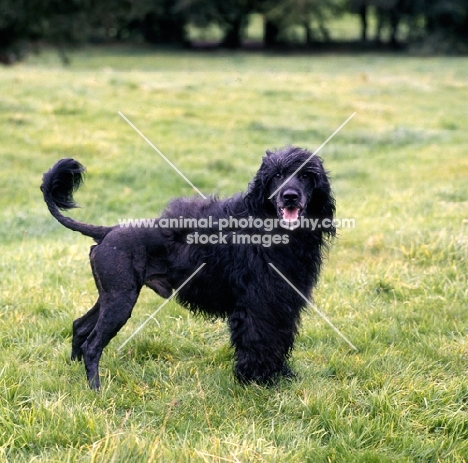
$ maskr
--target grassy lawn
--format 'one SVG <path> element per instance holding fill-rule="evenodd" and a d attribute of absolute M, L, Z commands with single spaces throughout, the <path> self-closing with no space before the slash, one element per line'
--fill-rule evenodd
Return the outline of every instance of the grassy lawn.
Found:
<path fill-rule="evenodd" d="M 43 53 L 18 66 L 0 69 L 0 271 L 0 461 L 83 462 L 175 461 L 200 462 L 468 462 L 468 109 L 468 59 L 412 58 L 401 56 L 295 56 L 242 53 L 184 53 L 91 49 L 73 53 L 71 66 L 63 69 L 55 53 Z M 319 146 L 353 111 L 357 115 L 320 152 L 332 177 L 339 218 L 355 218 L 356 228 L 343 228 L 331 250 L 314 297 L 316 304 L 359 349 L 355 354 L 312 310 L 305 313 L 292 360 L 299 379 L 269 387 L 237 385 L 232 373 L 232 354 L 225 322 L 196 319 L 175 303 L 170 303 L 120 352 L 119 346 L 164 300 L 144 289 L 130 321 L 106 349 L 101 362 L 103 388 L 99 394 L 87 389 L 83 365 L 69 362 L 72 321 L 86 311 L 97 297 L 86 256 L 91 240 L 63 228 L 49 215 L 39 190 L 42 173 L 63 157 L 74 157 L 88 167 L 87 183 L 76 196 L 82 208 L 72 212 L 73 217 L 96 224 L 115 224 L 119 218 L 155 217 L 171 197 L 195 193 L 117 113 L 121 110 L 201 191 L 226 196 L 246 188 L 266 149 L 292 144 L 312 149 Z"/>

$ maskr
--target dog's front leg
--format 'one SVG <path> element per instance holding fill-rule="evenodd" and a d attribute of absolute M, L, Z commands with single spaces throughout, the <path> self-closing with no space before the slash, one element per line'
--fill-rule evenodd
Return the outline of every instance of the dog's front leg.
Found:
<path fill-rule="evenodd" d="M 249 382 L 268 383 L 276 379 L 281 375 L 289 377 L 294 376 L 287 363 L 288 357 L 293 345 L 296 332 L 295 323 L 278 324 L 277 322 L 272 323 L 259 315 L 245 310 L 239 310 L 229 317 L 229 325 L 231 333 L 231 340 L 235 350 L 235 374 L 240 382 Z"/>

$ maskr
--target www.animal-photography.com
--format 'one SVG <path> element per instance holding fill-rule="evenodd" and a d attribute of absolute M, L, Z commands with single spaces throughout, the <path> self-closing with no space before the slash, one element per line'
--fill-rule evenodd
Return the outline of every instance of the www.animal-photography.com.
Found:
<path fill-rule="evenodd" d="M 135 461 L 140 462 L 468 462 L 468 110 L 468 6 L 458 0 L 286 2 L 136 1 L 92 4 L 26 3 L 0 2 L 0 202 L 1 289 L 0 296 L 0 460 L 11 462 Z"/>

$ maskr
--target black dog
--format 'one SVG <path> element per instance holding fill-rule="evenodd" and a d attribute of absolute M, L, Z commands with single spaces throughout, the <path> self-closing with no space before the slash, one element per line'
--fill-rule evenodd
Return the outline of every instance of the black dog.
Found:
<path fill-rule="evenodd" d="M 181 304 L 198 314 L 227 317 L 236 358 L 235 373 L 240 381 L 269 382 L 280 375 L 293 376 L 287 362 L 296 336 L 304 301 L 283 277 L 307 298 L 317 281 L 328 239 L 336 234 L 333 222 L 335 203 L 321 159 L 306 150 L 294 147 L 287 147 L 266 154 L 259 170 L 245 194 L 239 194 L 225 200 L 188 198 L 175 199 L 151 227 L 96 226 L 78 222 L 61 214 L 59 209 L 66 210 L 76 207 L 72 195 L 82 182 L 84 167 L 74 159 L 63 159 L 44 175 L 41 189 L 50 212 L 65 227 L 93 238 L 98 244 L 91 247 L 90 261 L 99 296 L 95 305 L 73 324 L 72 359 L 84 359 L 89 385 L 96 390 L 100 387 L 98 367 L 103 349 L 129 319 L 143 285 L 148 286 L 164 298 L 168 298 L 174 289 L 180 289 L 175 297 Z M 190 278 L 204 262 L 205 266 Z"/>

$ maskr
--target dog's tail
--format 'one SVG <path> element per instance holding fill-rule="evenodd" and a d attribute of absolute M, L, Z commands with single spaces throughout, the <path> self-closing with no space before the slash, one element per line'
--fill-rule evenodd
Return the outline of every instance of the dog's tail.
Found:
<path fill-rule="evenodd" d="M 57 162 L 48 172 L 44 173 L 41 188 L 45 201 L 52 216 L 65 227 L 93 238 L 95 241 L 100 242 L 112 229 L 112 227 L 96 226 L 76 221 L 69 217 L 63 215 L 59 210 L 67 210 L 78 207 L 73 198 L 73 193 L 82 185 L 85 167 L 75 160 L 68 157 Z"/>

